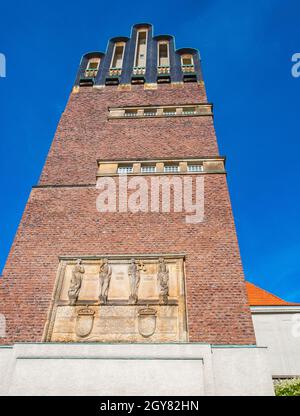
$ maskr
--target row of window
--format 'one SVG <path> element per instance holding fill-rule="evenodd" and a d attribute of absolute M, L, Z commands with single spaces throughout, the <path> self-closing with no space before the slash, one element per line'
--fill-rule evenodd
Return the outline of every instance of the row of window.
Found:
<path fill-rule="evenodd" d="M 180 172 L 180 168 L 179 164 L 165 164 L 164 167 L 164 172 L 167 173 L 176 173 Z M 117 172 L 120 174 L 128 174 L 133 173 L 133 166 L 131 165 L 120 165 L 122 166 L 118 166 L 118 168 Z M 188 164 L 187 167 L 187 171 L 190 172 L 202 172 L 203 170 L 203 165 L 201 164 Z M 155 173 L 156 171 L 156 165 L 142 165 L 141 168 L 141 173 Z"/>
<path fill-rule="evenodd" d="M 109 107 L 109 118 L 134 118 L 161 117 L 184 116 L 192 116 L 196 115 L 200 116 L 205 115 L 212 115 L 212 106 L 209 104 L 205 104 L 201 104 L 193 105 L 182 105 L 174 106 L 142 107 Z"/>
<path fill-rule="evenodd" d="M 133 71 L 133 75 L 137 76 L 144 75 L 146 71 L 147 51 L 147 44 L 148 30 L 145 28 L 138 31 L 137 36 Z M 158 74 L 167 75 L 170 73 L 170 63 L 169 40 L 162 40 L 158 41 L 157 62 Z M 114 46 L 113 54 L 110 66 L 110 76 L 120 77 L 122 70 L 124 53 L 126 44 L 125 42 L 117 42 Z M 97 74 L 100 64 L 100 58 L 91 58 L 88 63 L 85 73 L 85 76 L 94 78 Z M 192 54 L 183 54 L 181 58 L 182 71 L 186 73 L 194 72 L 194 63 Z"/>
<path fill-rule="evenodd" d="M 198 173 L 225 173 L 224 163 L 225 159 L 221 157 L 210 159 L 200 159 L 166 160 L 147 160 L 107 161 L 98 160 L 98 168 L 97 177 L 106 176 L 110 176 L 126 174 L 131 175 L 149 174 L 150 175 L 173 174 L 177 175 Z"/>
<path fill-rule="evenodd" d="M 162 113 L 159 113 L 157 109 L 156 108 L 152 108 L 150 109 L 144 109 L 143 114 L 144 117 L 154 117 L 158 115 L 169 116 L 174 116 L 178 114 L 177 109 L 175 108 L 166 108 L 162 109 Z M 181 114 L 184 115 L 195 115 L 196 111 L 195 107 L 185 107 L 184 109 L 183 107 Z M 125 118 L 126 117 L 137 117 L 138 115 L 138 110 L 136 109 L 126 109 L 124 113 Z"/>

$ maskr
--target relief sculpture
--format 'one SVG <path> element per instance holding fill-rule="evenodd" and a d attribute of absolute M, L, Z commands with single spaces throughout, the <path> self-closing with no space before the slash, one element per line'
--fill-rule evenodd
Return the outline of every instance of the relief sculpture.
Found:
<path fill-rule="evenodd" d="M 165 305 L 168 303 L 169 287 L 169 272 L 166 264 L 164 259 L 160 257 L 158 267 L 158 273 L 157 278 L 160 286 L 159 301 L 160 304 Z"/>
<path fill-rule="evenodd" d="M 106 255 L 100 256 L 82 255 L 78 258 L 71 257 L 61 257 L 47 322 L 45 328 L 43 340 L 53 342 L 142 342 L 146 343 L 155 342 L 184 342 L 188 340 L 186 317 L 184 273 L 184 254 L 156 254 Z"/>
<path fill-rule="evenodd" d="M 140 272 L 141 270 L 145 271 L 146 270 L 143 262 L 142 261 L 138 261 L 138 263 L 133 257 L 130 264 L 128 269 L 128 273 L 130 285 L 130 289 L 129 304 L 136 304 L 138 301 L 138 292 L 140 281 Z"/>
<path fill-rule="evenodd" d="M 99 276 L 100 290 L 99 298 L 100 304 L 107 304 L 108 294 L 109 287 L 112 273 L 112 269 L 110 265 L 108 264 L 108 260 L 106 257 L 102 262 L 101 260 Z"/>
<path fill-rule="evenodd" d="M 78 298 L 80 290 L 82 283 L 82 279 L 85 272 L 81 259 L 78 259 L 72 271 L 72 277 L 68 293 L 69 301 L 70 306 L 74 306 Z"/>

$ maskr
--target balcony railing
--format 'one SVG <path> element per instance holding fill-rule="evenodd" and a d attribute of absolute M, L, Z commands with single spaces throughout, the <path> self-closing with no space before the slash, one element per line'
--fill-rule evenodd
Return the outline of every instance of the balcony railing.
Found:
<path fill-rule="evenodd" d="M 187 73 L 191 73 L 195 72 L 195 69 L 193 64 L 183 64 L 182 67 L 182 72 Z"/>
<path fill-rule="evenodd" d="M 157 70 L 158 72 L 158 74 L 170 74 L 170 66 L 168 65 L 164 65 L 166 66 L 158 66 Z"/>
<path fill-rule="evenodd" d="M 146 71 L 146 67 L 142 67 L 139 66 L 135 67 L 133 69 L 133 75 L 144 75 Z"/>
<path fill-rule="evenodd" d="M 117 77 L 121 76 L 122 70 L 122 68 L 110 68 L 109 72 L 109 76 L 113 77 Z"/>
<path fill-rule="evenodd" d="M 89 78 L 93 78 L 96 77 L 97 73 L 98 73 L 98 69 L 86 69 L 85 72 L 85 77 Z"/>

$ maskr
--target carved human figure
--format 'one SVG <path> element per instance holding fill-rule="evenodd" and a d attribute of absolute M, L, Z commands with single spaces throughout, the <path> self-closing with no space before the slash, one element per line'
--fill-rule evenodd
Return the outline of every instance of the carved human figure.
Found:
<path fill-rule="evenodd" d="M 108 296 L 108 292 L 112 273 L 112 269 L 108 262 L 108 261 L 107 257 L 101 262 L 100 267 L 99 275 L 100 291 L 99 298 L 100 304 L 106 304 L 107 302 Z"/>
<path fill-rule="evenodd" d="M 128 273 L 130 284 L 130 289 L 129 304 L 136 304 L 138 300 L 138 292 L 140 281 L 140 272 L 141 270 L 145 271 L 145 267 L 143 262 L 141 261 L 135 262 L 137 261 L 133 258 L 132 258 L 128 269 Z"/>
<path fill-rule="evenodd" d="M 160 286 L 159 303 L 163 305 L 168 303 L 169 287 L 169 271 L 166 264 L 164 259 L 163 258 L 159 258 L 158 269 L 158 273 L 157 278 Z"/>
<path fill-rule="evenodd" d="M 85 272 L 85 270 L 83 266 L 82 265 L 82 260 L 78 259 L 72 271 L 72 276 L 70 285 L 68 293 L 69 300 L 69 304 L 72 306 L 75 305 L 76 301 L 77 301 L 82 283 L 83 276 Z"/>

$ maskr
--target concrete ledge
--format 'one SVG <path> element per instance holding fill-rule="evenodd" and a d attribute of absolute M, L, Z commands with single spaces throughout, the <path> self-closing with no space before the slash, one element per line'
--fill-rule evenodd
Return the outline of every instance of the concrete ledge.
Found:
<path fill-rule="evenodd" d="M 185 343 L 171 344 L 85 344 L 34 343 L 30 344 L 16 344 L 11 348 L 0 348 L 0 395 L 94 395 L 99 396 L 136 395 L 140 396 L 153 395 L 187 396 L 196 395 L 272 395 L 273 391 L 271 375 L 265 362 L 265 349 L 253 347 L 213 347 L 208 344 Z"/>

